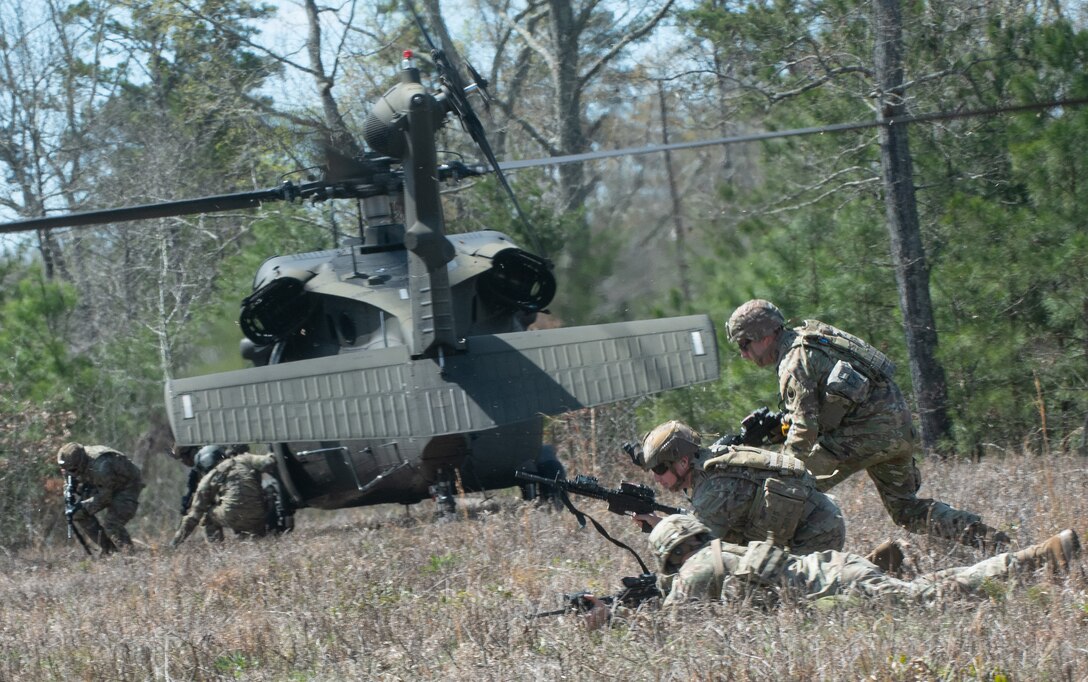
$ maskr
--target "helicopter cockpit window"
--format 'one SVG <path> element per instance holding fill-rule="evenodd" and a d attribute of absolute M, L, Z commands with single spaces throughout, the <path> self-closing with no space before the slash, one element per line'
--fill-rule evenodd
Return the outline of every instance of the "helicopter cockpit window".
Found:
<path fill-rule="evenodd" d="M 493 260 L 491 269 L 480 277 L 478 290 L 483 298 L 493 305 L 503 305 L 527 312 L 536 312 L 542 310 L 551 302 L 556 290 L 556 283 L 546 260 L 519 249 L 506 249 L 496 254 Z"/>

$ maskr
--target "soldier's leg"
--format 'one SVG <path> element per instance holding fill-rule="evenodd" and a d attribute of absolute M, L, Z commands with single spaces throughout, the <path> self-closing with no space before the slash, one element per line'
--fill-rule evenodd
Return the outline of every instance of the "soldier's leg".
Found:
<path fill-rule="evenodd" d="M 214 509 L 204 515 L 201 524 L 204 529 L 205 537 L 208 542 L 222 542 L 224 538 L 223 527 L 217 511 Z"/>
<path fill-rule="evenodd" d="M 912 455 L 905 453 L 892 460 L 871 466 L 867 472 L 877 488 L 886 509 L 896 524 L 914 533 L 933 535 L 990 551 L 1000 551 L 1008 548 L 1009 538 L 1003 533 L 983 523 L 978 515 L 967 511 L 956 509 L 943 502 L 916 496 L 921 484 L 920 473 Z"/>
<path fill-rule="evenodd" d="M 816 553 L 797 558 L 790 565 L 788 579 L 792 588 L 804 594 L 807 599 L 820 600 L 831 598 L 836 601 L 856 596 L 891 599 L 913 599 L 915 590 L 911 584 L 888 575 L 870 561 L 858 555 L 841 552 L 830 551 Z"/>
<path fill-rule="evenodd" d="M 1075 531 L 1067 529 L 1038 544 L 1016 552 L 1004 552 L 971 566 L 945 569 L 918 579 L 913 583 L 920 598 L 930 600 L 943 594 L 966 594 L 977 593 L 987 580 L 1005 579 L 1015 574 L 1029 572 L 1045 566 L 1053 573 L 1067 572 L 1072 560 L 1079 556 L 1081 549 L 1079 539 Z"/>
<path fill-rule="evenodd" d="M 138 494 L 133 494 L 126 491 L 122 491 L 114 496 L 105 512 L 102 523 L 105 530 L 118 548 L 131 547 L 132 540 L 125 526 L 136 514 L 138 507 Z"/>
<path fill-rule="evenodd" d="M 88 514 L 84 510 L 79 510 L 73 516 L 73 521 L 85 538 L 93 542 L 101 548 L 104 554 L 111 552 L 114 548 L 113 544 L 105 530 L 96 517 Z"/>

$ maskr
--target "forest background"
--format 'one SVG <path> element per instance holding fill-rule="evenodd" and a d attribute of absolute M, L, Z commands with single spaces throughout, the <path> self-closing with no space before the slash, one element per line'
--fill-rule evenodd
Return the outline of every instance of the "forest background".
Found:
<path fill-rule="evenodd" d="M 734 307 L 752 296 L 773 299 L 792 320 L 816 317 L 871 341 L 899 362 L 898 381 L 913 396 L 927 453 L 964 458 L 1085 450 L 1088 415 L 1088 190 L 1085 185 L 1088 108 L 1065 106 L 695 149 L 515 172 L 510 177 L 545 254 L 555 262 L 560 291 L 550 313 L 565 325 L 707 311 L 720 326 Z M 1005 0 L 977 1 L 622 2 L 426 0 L 418 8 L 458 65 L 468 59 L 490 82 L 494 100 L 485 124 L 500 161 L 942 112 L 979 110 L 1088 97 L 1088 8 L 1083 2 Z M 399 3 L 257 3 L 244 0 L 47 0 L 29 5 L 0 1 L 0 220 L 264 188 L 316 161 L 315 138 L 324 130 L 357 141 L 369 103 L 393 83 L 403 48 L 415 49 L 427 74 L 426 44 Z M 154 486 L 178 489 L 182 468 L 163 457 L 162 379 L 239 367 L 237 313 L 259 262 L 272 255 L 328 248 L 355 229 L 354 207 L 329 203 L 0 236 L 0 545 L 12 547 L 60 536 L 54 452 L 67 439 L 110 444 L 133 455 Z M 751 408 L 778 403 L 774 373 L 742 364 L 735 349 L 721 337 L 722 380 L 628 407 L 640 428 L 677 416 L 708 432 L 730 431 Z M 449 232 L 494 228 L 530 243 L 493 179 L 457 187 L 445 196 Z M 479 157 L 455 124 L 438 147 Z M 143 512 L 173 514 L 174 495 L 144 500 Z"/>

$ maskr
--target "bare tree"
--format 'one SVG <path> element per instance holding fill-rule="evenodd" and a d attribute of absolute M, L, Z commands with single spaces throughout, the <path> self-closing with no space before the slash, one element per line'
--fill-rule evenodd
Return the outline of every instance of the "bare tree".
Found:
<path fill-rule="evenodd" d="M 8 3 L 0 3 L 0 166 L 9 182 L 0 184 L 0 206 L 9 210 L 8 219 L 40 217 L 55 211 L 70 211 L 81 206 L 86 133 L 93 124 L 97 105 L 118 89 L 111 73 L 86 56 L 99 54 L 104 48 L 102 3 L 84 3 L 83 14 L 89 19 L 81 24 L 73 20 L 69 1 L 48 0 L 44 3 L 17 8 Z M 66 270 L 64 255 L 51 230 L 39 230 L 36 235 L 45 273 L 49 279 Z"/>

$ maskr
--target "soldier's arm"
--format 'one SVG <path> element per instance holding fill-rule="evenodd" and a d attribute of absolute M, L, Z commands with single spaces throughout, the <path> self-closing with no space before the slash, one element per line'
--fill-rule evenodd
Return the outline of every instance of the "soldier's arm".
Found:
<path fill-rule="evenodd" d="M 214 470 L 203 477 L 194 494 L 191 506 L 188 512 L 182 520 L 171 542 L 171 546 L 176 547 L 190 535 L 213 504 L 218 490 L 217 482 L 219 477 Z"/>
<path fill-rule="evenodd" d="M 780 377 L 780 394 L 783 401 L 783 408 L 790 425 L 782 451 L 804 461 L 809 455 L 819 436 L 819 386 L 812 360 L 804 350 L 799 348 L 791 352 L 784 363 Z"/>
<path fill-rule="evenodd" d="M 90 485 L 94 491 L 93 495 L 82 500 L 82 507 L 85 513 L 93 515 L 108 506 L 112 500 L 113 496 L 112 480 L 107 462 L 93 462 L 84 482 Z"/>

